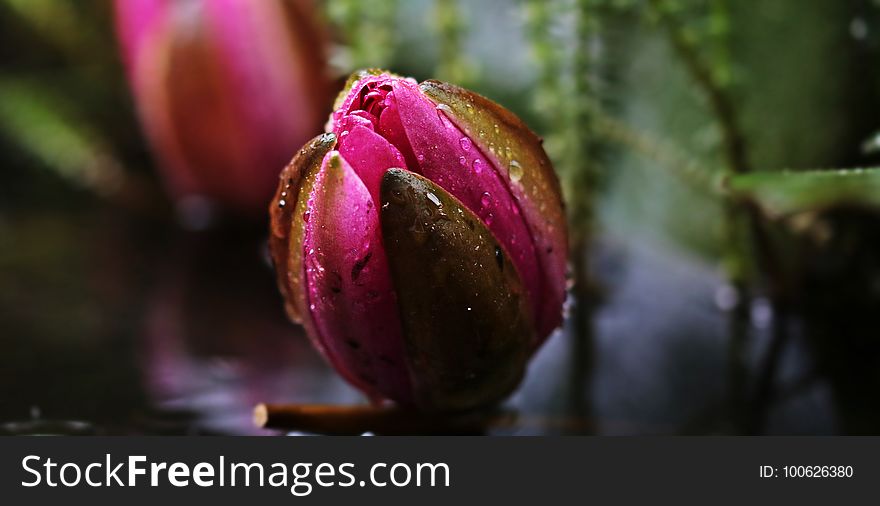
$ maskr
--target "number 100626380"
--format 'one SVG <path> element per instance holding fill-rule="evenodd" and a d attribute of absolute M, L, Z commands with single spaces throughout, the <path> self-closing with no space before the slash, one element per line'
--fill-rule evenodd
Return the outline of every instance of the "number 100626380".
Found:
<path fill-rule="evenodd" d="M 807 465 L 808 466 L 794 465 L 790 466 L 782 466 L 780 476 L 787 478 L 849 478 L 853 477 L 854 470 L 852 466 Z"/>

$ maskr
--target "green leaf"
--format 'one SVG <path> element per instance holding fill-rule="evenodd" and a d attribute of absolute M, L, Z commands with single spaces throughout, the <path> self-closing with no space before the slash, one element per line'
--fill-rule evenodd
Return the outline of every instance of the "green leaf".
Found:
<path fill-rule="evenodd" d="M 804 212 L 819 211 L 834 207 L 849 206 L 865 207 L 880 210 L 880 168 L 867 168 L 863 169 L 850 169 L 794 172 L 763 172 L 732 176 L 726 184 L 734 198 L 742 198 L 755 202 L 764 212 L 773 217 L 779 217 Z"/>
<path fill-rule="evenodd" d="M 67 99 L 53 90 L 32 80 L 22 79 L 10 79 L 0 76 L 0 133 L 6 136 L 24 151 L 67 180 L 106 196 L 118 190 L 124 179 L 123 168 L 101 135 L 90 127 Z"/>

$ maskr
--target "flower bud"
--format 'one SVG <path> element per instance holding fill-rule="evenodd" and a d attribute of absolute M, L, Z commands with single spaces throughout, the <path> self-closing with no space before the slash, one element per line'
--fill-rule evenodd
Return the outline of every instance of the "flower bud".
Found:
<path fill-rule="evenodd" d="M 126 70 L 142 124 L 173 196 L 201 195 L 237 212 L 256 213 L 266 208 L 276 184 L 277 171 L 320 125 L 324 108 L 329 101 L 327 72 L 324 56 L 325 36 L 309 0 L 213 0 L 116 0 L 116 24 Z"/>
<path fill-rule="evenodd" d="M 377 71 L 356 73 L 337 101 L 326 132 L 306 145 L 282 173 L 279 187 L 271 207 L 271 251 L 289 316 L 304 325 L 314 344 L 345 378 L 375 399 L 387 398 L 425 410 L 463 410 L 498 402 L 519 384 L 530 356 L 560 322 L 565 292 L 567 235 L 559 183 L 539 139 L 512 113 L 483 97 L 449 84 L 433 81 L 421 83 Z"/>

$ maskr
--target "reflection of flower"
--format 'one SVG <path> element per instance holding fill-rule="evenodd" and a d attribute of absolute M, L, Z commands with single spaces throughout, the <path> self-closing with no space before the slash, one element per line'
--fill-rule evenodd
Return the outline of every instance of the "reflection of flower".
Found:
<path fill-rule="evenodd" d="M 383 73 L 357 73 L 339 99 L 326 134 L 310 142 L 284 171 L 272 207 L 272 253 L 290 316 L 304 324 L 314 343 L 348 380 L 375 398 L 385 397 L 426 409 L 465 409 L 500 400 L 519 383 L 528 357 L 560 322 L 564 296 L 567 242 L 563 208 L 557 179 L 537 137 L 512 113 L 484 98 L 457 87 L 434 81 L 421 83 Z"/>
<path fill-rule="evenodd" d="M 116 21 L 125 63 L 141 120 L 171 188 L 176 195 L 201 194 L 240 211 L 261 212 L 271 196 L 278 170 L 320 124 L 328 102 L 323 33 L 310 0 L 213 0 L 117 0 Z"/>
<path fill-rule="evenodd" d="M 143 358 L 146 390 L 162 411 L 184 411 L 196 414 L 195 426 L 214 431 L 241 433 L 253 431 L 252 410 L 259 402 L 343 402 L 356 400 L 359 396 L 345 385 L 323 364 L 302 335 L 291 329 L 278 308 L 277 297 L 269 274 L 259 255 L 255 242 L 222 229 L 206 234 L 181 239 L 159 277 L 146 314 Z"/>

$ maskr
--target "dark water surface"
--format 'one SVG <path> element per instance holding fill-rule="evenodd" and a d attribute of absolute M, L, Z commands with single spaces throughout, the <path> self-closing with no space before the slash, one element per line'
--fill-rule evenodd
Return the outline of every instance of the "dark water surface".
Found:
<path fill-rule="evenodd" d="M 263 224 L 220 226 L 208 231 L 188 232 L 166 217 L 147 217 L 92 202 L 86 205 L 9 205 L 0 218 L 0 430 L 7 432 L 58 432 L 128 434 L 260 434 L 251 424 L 251 411 L 258 402 L 325 403 L 361 403 L 363 397 L 345 384 L 311 347 L 301 330 L 286 320 L 267 259 Z M 731 296 L 714 266 L 655 244 L 605 238 L 595 269 L 606 286 L 597 316 L 595 341 L 579 347 L 565 330 L 557 332 L 537 355 L 522 386 L 507 403 L 518 415 L 514 424 L 489 429 L 494 434 L 679 434 L 739 433 L 816 434 L 847 432 L 853 415 L 870 427 L 874 420 L 860 410 L 854 415 L 831 380 L 816 371 L 814 353 L 792 323 L 793 337 L 783 346 L 776 361 L 772 394 L 760 403 L 746 402 L 744 414 L 731 405 L 732 387 L 725 307 Z M 753 334 L 740 365 L 746 369 L 746 393 L 754 391 L 765 368 L 769 339 L 767 329 L 774 315 L 760 298 L 752 308 Z M 758 420 L 751 425 L 740 425 L 742 419 Z"/>

